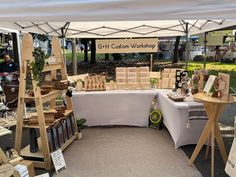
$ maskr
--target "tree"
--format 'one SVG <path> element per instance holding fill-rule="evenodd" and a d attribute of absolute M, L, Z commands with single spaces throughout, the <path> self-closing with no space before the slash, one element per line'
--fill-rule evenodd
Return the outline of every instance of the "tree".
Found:
<path fill-rule="evenodd" d="M 172 63 L 178 63 L 179 55 L 179 50 L 180 36 L 177 36 L 176 38 L 174 50 L 174 54 Z"/>
<path fill-rule="evenodd" d="M 90 60 L 91 64 L 95 64 L 96 62 L 96 50 L 95 39 L 91 39 L 91 62 Z"/>
<path fill-rule="evenodd" d="M 109 59 L 109 54 L 107 52 L 105 55 L 105 61 L 108 61 Z"/>
<path fill-rule="evenodd" d="M 83 51 L 84 49 L 84 62 L 87 63 L 89 62 L 88 57 L 88 45 L 87 41 L 88 43 L 87 39 L 81 39 L 81 43 L 82 43 L 84 48 L 83 49 L 81 48 Z"/>

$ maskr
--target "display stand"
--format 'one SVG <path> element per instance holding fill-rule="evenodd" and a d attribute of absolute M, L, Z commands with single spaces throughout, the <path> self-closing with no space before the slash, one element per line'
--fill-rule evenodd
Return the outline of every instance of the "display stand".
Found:
<path fill-rule="evenodd" d="M 47 130 L 52 126 L 57 123 L 62 119 L 70 116 L 73 123 L 72 127 L 74 132 L 74 134 L 67 139 L 60 147 L 63 150 L 78 137 L 78 133 L 77 128 L 75 117 L 73 115 L 73 109 L 71 97 L 66 96 L 67 109 L 64 114 L 62 118 L 56 119 L 53 124 L 49 125 L 45 123 L 45 116 L 43 107 L 43 103 L 50 102 L 50 109 L 55 110 L 56 104 L 56 98 L 65 94 L 67 90 L 55 90 L 51 91 L 47 94 L 41 96 L 41 88 L 37 85 L 37 81 L 33 80 L 32 81 L 33 90 L 34 96 L 29 96 L 25 94 L 26 86 L 27 65 L 34 60 L 32 53 L 34 49 L 33 46 L 33 40 L 31 34 L 25 34 L 22 39 L 22 61 L 20 69 L 20 73 L 19 96 L 18 103 L 17 122 L 16 129 L 15 148 L 21 156 L 28 159 L 33 161 L 35 167 L 42 168 L 49 170 L 52 168 L 52 162 L 50 154 L 52 151 L 49 147 L 49 143 L 48 139 Z M 44 66 L 43 72 L 51 72 L 51 79 L 56 79 L 56 73 L 59 69 L 61 73 L 62 80 L 67 80 L 67 75 L 65 71 L 65 66 L 61 50 L 60 42 L 57 37 L 52 37 L 52 55 L 56 58 L 56 62 Z M 30 145 L 29 145 L 22 149 L 21 142 L 22 144 L 22 131 L 24 127 L 27 128 L 34 128 L 39 129 L 40 136 L 38 139 L 39 150 L 34 153 L 30 152 Z M 24 115 L 24 104 L 26 100 L 34 100 L 36 108 L 37 115 L 38 125 L 25 125 L 23 121 Z"/>
<path fill-rule="evenodd" d="M 220 130 L 218 125 L 218 121 L 219 117 L 223 111 L 224 109 L 225 104 L 228 104 L 236 102 L 236 98 L 231 96 L 230 96 L 228 101 L 223 101 L 218 98 L 212 97 L 207 95 L 203 93 L 199 93 L 194 95 L 195 102 L 196 101 L 203 102 L 208 118 L 207 124 L 206 125 L 201 135 L 197 145 L 189 161 L 189 165 L 192 165 L 194 161 L 199 153 L 202 147 L 205 143 L 208 138 L 211 138 L 211 176 L 214 177 L 214 149 L 215 139 L 219 147 L 221 155 L 224 161 L 225 164 L 227 160 L 227 156 L 223 141 Z"/>

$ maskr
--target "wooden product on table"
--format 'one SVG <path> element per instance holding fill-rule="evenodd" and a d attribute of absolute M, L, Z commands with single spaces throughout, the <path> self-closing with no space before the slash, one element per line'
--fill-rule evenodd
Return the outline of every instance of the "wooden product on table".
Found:
<path fill-rule="evenodd" d="M 90 76 L 86 76 L 85 79 L 85 90 L 88 91 L 101 91 L 106 90 L 106 84 L 105 86 L 106 82 L 105 77 L 104 75 L 94 75 Z"/>
<path fill-rule="evenodd" d="M 225 101 L 218 98 L 211 97 L 208 93 L 208 95 L 203 93 L 198 93 L 194 95 L 194 100 L 203 103 L 207 114 L 208 116 L 208 120 L 204 129 L 201 135 L 194 151 L 189 161 L 189 165 L 192 165 L 194 161 L 199 153 L 202 147 L 205 143 L 208 138 L 212 141 L 209 141 L 211 146 L 211 177 L 214 177 L 214 155 L 215 139 L 219 147 L 221 155 L 225 164 L 227 160 L 227 156 L 223 141 L 219 127 L 218 122 L 219 118 L 223 111 L 226 104 L 236 103 L 236 97 L 230 96 L 229 95 L 229 100 Z M 207 153 L 206 156 L 207 158 Z"/>

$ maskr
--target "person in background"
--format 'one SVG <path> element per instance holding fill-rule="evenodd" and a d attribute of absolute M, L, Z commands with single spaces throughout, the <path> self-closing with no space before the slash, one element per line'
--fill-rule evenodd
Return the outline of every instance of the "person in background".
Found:
<path fill-rule="evenodd" d="M 9 55 L 6 54 L 3 56 L 4 60 L 1 64 L 0 62 L 0 77 L 1 77 L 0 79 L 3 80 L 11 81 L 15 79 L 15 77 L 19 75 L 19 69 L 17 64 L 12 61 Z"/>

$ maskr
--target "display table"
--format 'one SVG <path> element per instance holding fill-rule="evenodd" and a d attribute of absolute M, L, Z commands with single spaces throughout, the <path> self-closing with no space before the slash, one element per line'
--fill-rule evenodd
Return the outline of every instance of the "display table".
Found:
<path fill-rule="evenodd" d="M 143 126 L 148 126 L 148 119 L 152 101 L 157 94 L 157 90 L 110 90 L 106 91 L 82 92 L 73 92 L 73 98 L 74 112 L 77 118 L 81 118 L 82 117 L 86 118 L 88 126 L 109 125 L 120 125 Z"/>
<path fill-rule="evenodd" d="M 223 111 L 225 104 L 228 104 L 236 102 L 236 98 L 231 96 L 230 97 L 229 101 L 221 101 L 220 99 L 211 97 L 206 95 L 202 93 L 199 93 L 194 95 L 194 99 L 197 101 L 204 103 L 204 106 L 208 116 L 208 120 L 206 125 L 203 131 L 195 149 L 188 164 L 192 165 L 192 164 L 196 158 L 200 151 L 203 145 L 211 135 L 211 176 L 214 177 L 214 147 L 215 139 L 219 146 L 220 152 L 222 157 L 224 161 L 225 164 L 227 160 L 227 156 L 223 141 L 220 130 L 218 124 L 218 120 L 220 116 Z"/>
<path fill-rule="evenodd" d="M 164 123 L 166 127 L 170 133 L 173 140 L 175 144 L 175 148 L 177 148 L 184 145 L 191 144 L 196 144 L 206 123 L 206 120 L 195 120 L 191 121 L 191 128 L 186 128 L 186 125 L 188 118 L 189 105 L 202 105 L 202 103 L 198 103 L 193 100 L 193 97 L 187 98 L 182 102 L 175 102 L 169 99 L 167 95 L 167 93 L 171 93 L 171 90 L 158 90 L 158 106 L 160 109 L 163 115 L 164 119 Z"/>

